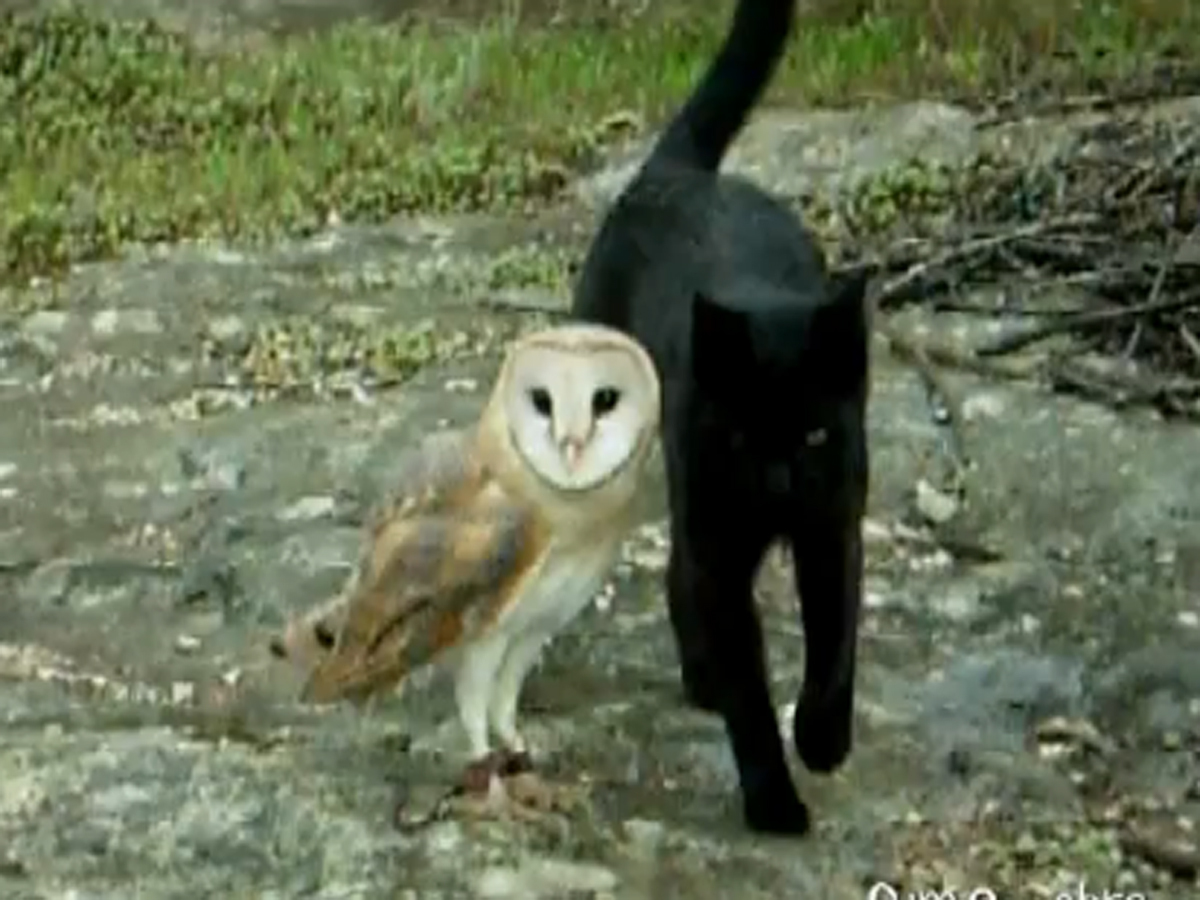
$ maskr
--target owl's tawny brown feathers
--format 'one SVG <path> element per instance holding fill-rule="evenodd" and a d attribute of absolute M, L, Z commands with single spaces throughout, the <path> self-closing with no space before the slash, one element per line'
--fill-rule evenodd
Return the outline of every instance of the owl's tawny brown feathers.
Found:
<path fill-rule="evenodd" d="M 540 558 L 549 539 L 549 525 L 535 513 L 505 500 L 488 472 L 468 459 L 473 433 L 459 431 L 422 444 L 413 458 L 413 467 L 432 477 L 449 476 L 446 480 L 425 482 L 415 493 L 402 494 L 377 517 L 351 593 L 336 604 L 322 605 L 321 620 L 342 617 L 334 651 L 321 659 L 304 688 L 303 699 L 323 703 L 342 697 L 358 699 L 389 687 L 455 645 L 478 636 L 517 593 L 515 588 Z"/>
<path fill-rule="evenodd" d="M 488 724 L 505 745 L 523 745 L 515 727 L 517 694 L 544 645 L 586 605 L 609 571 L 636 512 L 637 492 L 657 434 L 660 398 L 655 368 L 640 345 L 616 331 L 593 325 L 571 325 L 530 334 L 511 348 L 481 418 L 474 428 L 430 436 L 404 458 L 395 497 L 379 511 L 368 531 L 368 546 L 345 593 L 305 615 L 288 629 L 292 645 L 324 629 L 325 639 L 312 643 L 317 661 L 302 693 L 305 699 L 321 702 L 343 698 L 360 699 L 396 684 L 412 671 L 444 655 L 457 658 L 456 697 L 474 756 L 486 753 Z M 332 648 L 316 647 L 337 631 Z"/>

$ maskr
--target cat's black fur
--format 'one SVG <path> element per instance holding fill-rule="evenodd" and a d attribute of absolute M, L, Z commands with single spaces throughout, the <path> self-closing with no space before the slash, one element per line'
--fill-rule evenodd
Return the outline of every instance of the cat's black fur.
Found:
<path fill-rule="evenodd" d="M 728 39 L 693 95 L 664 132 L 646 164 L 608 212 L 587 255 L 575 292 L 574 315 L 623 329 L 649 348 L 664 383 L 663 439 L 668 478 L 672 543 L 666 586 L 685 692 L 692 703 L 722 715 L 737 763 L 746 823 L 756 831 L 803 834 L 810 817 L 790 778 L 771 697 L 752 585 L 765 551 L 776 538 L 792 546 L 806 641 L 806 666 L 792 733 L 799 756 L 811 771 L 828 772 L 841 765 L 850 751 L 857 626 L 862 574 L 861 524 L 868 484 L 868 455 L 864 423 L 868 391 L 869 316 L 865 305 L 865 276 L 829 277 L 822 252 L 786 205 L 746 180 L 716 173 L 724 154 L 761 94 L 785 48 L 794 15 L 792 0 L 740 0 Z"/>

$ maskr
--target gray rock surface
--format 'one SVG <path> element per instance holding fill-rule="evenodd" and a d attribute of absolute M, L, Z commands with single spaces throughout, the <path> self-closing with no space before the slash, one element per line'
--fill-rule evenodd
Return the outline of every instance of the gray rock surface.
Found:
<path fill-rule="evenodd" d="M 1075 756 L 1042 753 L 1032 731 L 1048 721 L 1093 722 L 1105 782 L 1194 818 L 1200 723 L 1200 463 L 1196 430 L 1050 396 L 1034 386 L 951 378 L 964 401 L 977 472 L 963 517 L 996 557 L 982 563 L 952 558 L 914 518 L 913 487 L 938 467 L 946 437 L 932 421 L 918 377 L 880 350 L 871 413 L 874 476 L 856 749 L 846 769 L 829 779 L 797 774 L 819 820 L 811 840 L 779 843 L 745 835 L 737 815 L 734 773 L 719 722 L 681 707 L 662 594 L 662 486 L 607 594 L 552 648 L 528 690 L 528 730 L 551 770 L 590 789 L 580 810 L 536 824 L 443 821 L 410 835 L 390 826 L 398 795 L 434 790 L 451 776 L 462 748 L 444 680 L 433 672 L 364 713 L 295 705 L 295 676 L 268 659 L 264 638 L 288 616 L 336 589 L 355 555 L 363 509 L 386 488 L 396 448 L 426 430 L 472 418 L 519 315 L 482 308 L 464 287 L 501 247 L 532 241 L 546 223 L 460 220 L 349 228 L 253 257 L 212 245 L 160 248 L 75 272 L 56 295 L 35 285 L 0 329 L 0 897 L 19 898 L 371 897 L 860 898 L 933 826 L 944 838 L 930 853 L 966 873 L 972 852 L 1013 823 L 1082 828 L 1088 800 Z M 853 165 L 871 170 L 915 152 L 956 159 L 982 140 L 965 111 L 921 104 L 871 112 L 764 115 L 740 143 L 731 164 L 790 194 Z M 396 386 L 350 363 L 331 375 L 303 367 L 310 348 L 386 334 L 436 347 L 438 360 Z M 803 669 L 796 601 L 776 561 L 764 573 L 761 599 L 784 721 Z M 1154 896 L 1193 896 L 1195 885 L 1166 882 L 1117 853 L 1101 852 L 1100 876 Z M 1057 891 L 1082 877 L 1067 847 L 1060 866 L 1033 866 L 1025 880 Z M 549 214 L 564 241 L 583 241 L 594 213 L 576 206 Z M 584 208 L 612 195 L 623 162 L 579 183 Z M 1072 126 L 1052 122 L 1043 140 Z"/>

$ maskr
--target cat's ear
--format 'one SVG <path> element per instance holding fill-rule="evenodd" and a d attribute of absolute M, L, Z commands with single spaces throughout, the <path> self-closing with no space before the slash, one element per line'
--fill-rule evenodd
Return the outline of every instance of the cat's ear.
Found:
<path fill-rule="evenodd" d="M 701 383 L 714 387 L 726 384 L 732 373 L 752 371 L 754 357 L 749 320 L 744 313 L 722 305 L 703 293 L 696 293 L 693 299 L 691 350 L 693 376 Z"/>
<path fill-rule="evenodd" d="M 865 341 L 871 326 L 872 315 L 867 292 L 870 276 L 868 270 L 861 267 L 831 275 L 827 284 L 826 302 L 819 308 L 817 316 L 818 327 L 823 341 L 835 346 L 845 346 Z"/>
<path fill-rule="evenodd" d="M 868 269 L 858 268 L 831 276 L 827 285 L 827 300 L 816 312 L 814 327 L 814 346 L 826 355 L 825 365 L 832 373 L 837 372 L 847 379 L 855 382 L 865 375 L 869 350 L 872 320 L 871 307 L 867 293 L 870 277 Z"/>

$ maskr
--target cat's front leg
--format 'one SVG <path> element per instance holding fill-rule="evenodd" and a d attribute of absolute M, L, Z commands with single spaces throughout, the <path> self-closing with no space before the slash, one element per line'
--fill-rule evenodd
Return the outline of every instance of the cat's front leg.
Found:
<path fill-rule="evenodd" d="M 811 772 L 830 773 L 844 762 L 851 750 L 856 651 L 863 568 L 861 525 L 859 518 L 846 511 L 811 520 L 792 537 L 793 557 L 797 567 L 796 580 L 802 608 L 806 652 L 804 682 L 797 702 L 792 735 L 798 755 Z"/>
<path fill-rule="evenodd" d="M 704 688 L 724 721 L 738 771 L 745 821 L 752 830 L 767 833 L 801 835 L 809 831 L 809 810 L 796 792 L 788 769 L 766 675 L 761 632 L 752 590 L 756 559 L 751 554 L 699 552 L 680 534 L 674 536 L 668 570 L 668 589 L 672 609 L 686 612 L 683 621 L 699 630 L 705 641 L 699 650 L 681 645 L 681 657 L 701 666 L 688 672 L 685 661 L 684 678 L 702 676 Z"/>
<path fill-rule="evenodd" d="M 697 599 L 697 575 L 682 551 L 671 550 L 667 575 L 667 597 L 669 617 L 677 649 L 683 693 L 687 703 L 701 710 L 715 713 L 719 712 L 719 685 L 720 667 L 716 651 L 712 646 Z M 675 538 L 671 543 L 674 547 L 679 539 Z"/>
<path fill-rule="evenodd" d="M 669 433 L 665 442 L 670 509 L 670 547 L 666 581 L 669 618 L 677 649 L 684 700 L 692 707 L 718 714 L 721 667 L 719 635 L 711 635 L 698 582 L 702 580 L 700 569 L 691 561 L 695 548 L 689 538 L 689 522 L 702 533 L 712 527 L 712 523 L 697 517 L 687 498 L 695 496 L 702 487 L 687 480 L 686 454 Z"/>

